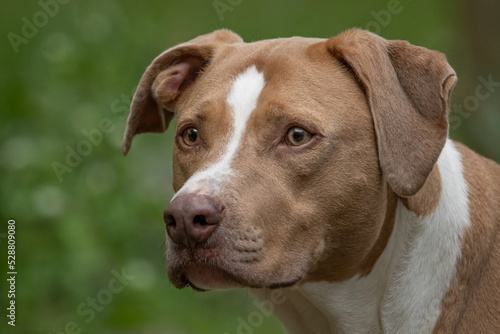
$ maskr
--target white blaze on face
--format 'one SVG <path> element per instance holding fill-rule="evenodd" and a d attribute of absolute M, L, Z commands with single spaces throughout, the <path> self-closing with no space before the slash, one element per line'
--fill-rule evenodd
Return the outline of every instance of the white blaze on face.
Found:
<path fill-rule="evenodd" d="M 233 120 L 232 133 L 226 147 L 224 152 L 217 162 L 209 166 L 205 169 L 196 173 L 188 179 L 181 189 L 175 194 L 172 200 L 181 193 L 212 194 L 218 192 L 220 182 L 227 176 L 231 174 L 231 163 L 240 145 L 242 136 L 245 130 L 247 121 L 251 115 L 252 111 L 256 108 L 258 99 L 265 84 L 263 73 L 258 72 L 256 66 L 251 66 L 245 71 L 237 76 L 233 83 L 231 90 L 227 98 L 226 102 L 232 114 Z"/>

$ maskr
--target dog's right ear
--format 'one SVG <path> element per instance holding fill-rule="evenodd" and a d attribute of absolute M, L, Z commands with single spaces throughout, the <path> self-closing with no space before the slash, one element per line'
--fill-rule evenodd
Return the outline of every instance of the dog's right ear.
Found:
<path fill-rule="evenodd" d="M 219 30 L 208 34 L 200 36 L 188 42 L 170 48 L 155 59 L 142 76 L 132 101 L 130 114 L 128 118 L 122 146 L 124 156 L 128 153 L 134 136 L 141 133 L 152 132 L 161 133 L 165 131 L 177 110 L 179 103 L 183 100 L 185 91 L 197 78 L 202 70 L 208 63 L 219 45 L 239 43 L 244 42 L 239 36 L 229 30 Z"/>
<path fill-rule="evenodd" d="M 422 188 L 433 168 L 446 142 L 448 133 L 448 109 L 451 91 L 456 81 L 456 75 L 443 54 L 413 45 L 405 41 L 387 40 L 368 31 L 352 29 L 328 40 L 326 44 L 331 55 L 351 69 L 355 77 L 363 86 L 373 120 L 381 169 L 393 191 L 398 195 L 404 197 L 412 196 Z"/>

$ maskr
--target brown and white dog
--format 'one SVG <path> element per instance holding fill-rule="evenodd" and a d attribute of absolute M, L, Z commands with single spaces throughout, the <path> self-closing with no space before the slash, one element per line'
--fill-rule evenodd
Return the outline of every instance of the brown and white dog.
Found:
<path fill-rule="evenodd" d="M 175 195 L 163 214 L 169 239 L 167 257 L 170 279 L 175 287 L 202 290 L 250 286 L 259 297 L 280 299 L 274 309 L 289 333 L 324 333 L 500 333 L 500 166 L 448 138 L 448 101 L 457 76 L 442 54 L 401 41 L 386 40 L 364 30 L 350 30 L 328 40 L 297 37 L 244 43 L 238 35 L 222 29 L 168 49 L 153 61 L 143 76 L 135 94 L 122 148 L 126 154 L 136 133 L 165 131 L 173 117 L 177 116 L 173 162 Z"/>

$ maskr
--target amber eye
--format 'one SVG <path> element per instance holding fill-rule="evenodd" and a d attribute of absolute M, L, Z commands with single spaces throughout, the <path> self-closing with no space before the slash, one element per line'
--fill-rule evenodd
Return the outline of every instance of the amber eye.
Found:
<path fill-rule="evenodd" d="M 183 142 L 188 146 L 193 146 L 197 144 L 199 140 L 198 130 L 196 128 L 192 127 L 188 127 L 183 131 L 182 136 Z"/>
<path fill-rule="evenodd" d="M 294 146 L 298 146 L 303 145 L 309 142 L 312 138 L 312 134 L 306 130 L 300 127 L 294 127 L 290 128 L 287 133 L 287 140 L 290 145 Z"/>

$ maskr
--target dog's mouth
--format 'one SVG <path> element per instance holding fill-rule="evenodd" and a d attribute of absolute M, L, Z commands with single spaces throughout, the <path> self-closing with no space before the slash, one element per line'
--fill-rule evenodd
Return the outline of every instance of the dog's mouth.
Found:
<path fill-rule="evenodd" d="M 298 277 L 290 280 L 276 280 L 272 277 L 257 279 L 250 274 L 244 275 L 252 268 L 231 271 L 216 265 L 198 262 L 190 262 L 181 266 L 169 266 L 168 272 L 169 278 L 172 283 L 176 288 L 181 289 L 186 287 L 190 287 L 198 291 L 206 291 L 220 289 L 243 288 L 265 288 L 274 289 L 292 286 L 301 281 L 302 277 Z M 231 272 L 238 272 L 238 275 Z"/>
<path fill-rule="evenodd" d="M 199 263 L 194 263 L 184 268 L 184 269 L 179 278 L 183 279 L 182 286 L 175 286 L 180 288 L 189 286 L 198 291 L 205 291 L 217 289 L 224 289 L 245 287 L 245 285 L 226 271 L 217 267 L 210 265 Z M 174 280 L 172 284 L 176 285 Z"/>

